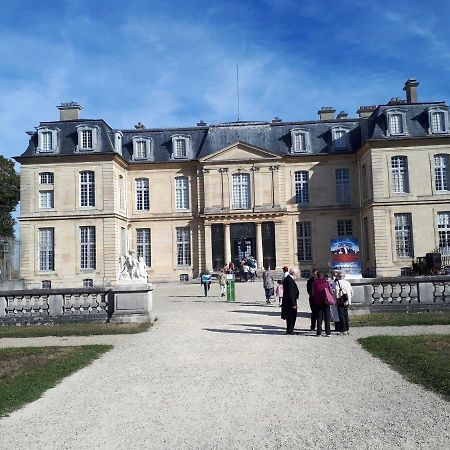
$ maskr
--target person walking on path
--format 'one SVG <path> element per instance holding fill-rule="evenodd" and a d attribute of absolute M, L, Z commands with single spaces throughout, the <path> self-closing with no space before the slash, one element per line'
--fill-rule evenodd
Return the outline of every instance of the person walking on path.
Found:
<path fill-rule="evenodd" d="M 226 287 L 226 283 L 227 281 L 225 272 L 223 271 L 220 276 L 219 278 L 219 282 L 221 297 L 224 297 L 225 295 Z"/>
<path fill-rule="evenodd" d="M 324 278 L 324 274 L 320 270 L 317 274 L 317 279 L 313 281 L 312 293 L 314 305 L 317 310 L 317 330 L 316 335 L 321 337 L 322 331 L 322 321 L 325 320 L 325 330 L 326 336 L 330 336 L 331 333 L 330 328 L 330 318 L 329 297 L 333 298 L 333 294 L 332 289 L 327 279 Z"/>
<path fill-rule="evenodd" d="M 290 268 L 288 273 L 285 277 L 283 281 L 283 295 L 281 315 L 282 319 L 286 320 L 286 334 L 291 335 L 295 334 L 294 330 L 297 314 L 297 302 L 299 295 L 299 291 L 297 285 L 295 281 L 296 270 L 294 268 Z"/>
<path fill-rule="evenodd" d="M 351 300 L 353 295 L 353 290 L 351 285 L 349 281 L 345 280 L 345 272 L 341 271 L 337 273 L 337 278 L 335 284 L 335 294 L 337 307 L 339 316 L 340 334 L 347 335 L 349 334 L 349 327 L 348 308 L 351 304 Z"/>
<path fill-rule="evenodd" d="M 318 270 L 317 269 L 313 269 L 312 273 L 312 277 L 308 279 L 306 289 L 307 287 L 307 292 L 309 296 L 309 303 L 311 311 L 311 323 L 310 328 L 313 332 L 316 328 L 317 322 L 317 310 L 314 304 L 313 296 L 312 295 L 313 283 L 317 278 L 317 274 Z"/>
<path fill-rule="evenodd" d="M 277 285 L 275 289 L 275 295 L 278 299 L 279 304 L 280 308 L 282 306 L 283 288 L 282 280 L 278 280 L 277 283 Z"/>
<path fill-rule="evenodd" d="M 263 286 L 265 291 L 266 304 L 270 304 L 270 300 L 274 295 L 274 281 L 271 273 L 269 267 L 265 267 L 265 269 L 262 275 L 263 282 Z"/>
<path fill-rule="evenodd" d="M 208 296 L 208 292 L 210 288 L 211 282 L 211 276 L 208 270 L 206 270 L 201 276 L 201 284 L 203 285 L 204 291 L 204 296 L 206 297 Z"/>

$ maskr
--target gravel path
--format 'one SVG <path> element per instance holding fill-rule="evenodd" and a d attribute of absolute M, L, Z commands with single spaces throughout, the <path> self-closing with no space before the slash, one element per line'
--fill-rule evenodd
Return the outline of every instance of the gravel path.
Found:
<path fill-rule="evenodd" d="M 89 366 L 67 378 L 39 400 L 0 420 L 0 449 L 209 449 L 396 448 L 450 448 L 450 405 L 438 396 L 406 381 L 387 366 L 363 351 L 356 341 L 357 337 L 372 334 L 407 334 L 429 332 L 450 332 L 450 327 L 365 328 L 353 330 L 349 337 L 316 338 L 307 330 L 308 320 L 305 313 L 296 323 L 300 336 L 286 336 L 277 306 L 264 306 L 261 283 L 237 285 L 238 303 L 226 304 L 217 296 L 204 299 L 199 286 L 160 285 L 155 288 L 155 309 L 160 319 L 149 332 L 137 335 L 82 338 L 39 338 L 15 340 L 13 345 L 65 345 L 112 342 L 116 347 Z M 10 346 L 12 339 L 1 339 L 0 346 Z M 304 294 L 300 309 L 306 311 L 307 305 Z M 217 295 L 218 286 L 214 285 L 211 290 Z"/>

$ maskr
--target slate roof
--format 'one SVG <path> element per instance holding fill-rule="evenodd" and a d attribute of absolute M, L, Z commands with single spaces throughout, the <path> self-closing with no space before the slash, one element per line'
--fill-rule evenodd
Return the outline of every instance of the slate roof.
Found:
<path fill-rule="evenodd" d="M 201 159 L 237 142 L 243 142 L 281 156 L 291 154 L 291 130 L 297 128 L 309 130 L 311 142 L 311 154 L 324 154 L 333 153 L 331 129 L 336 126 L 348 127 L 350 131 L 350 147 L 338 153 L 354 153 L 368 140 L 403 139 L 386 136 L 386 110 L 392 108 L 400 108 L 406 111 L 408 137 L 431 137 L 428 133 L 428 108 L 432 106 L 441 106 L 447 108 L 444 102 L 435 102 L 378 106 L 369 118 L 339 119 L 296 122 L 237 122 L 181 128 L 119 130 L 123 133 L 122 142 L 122 157 L 131 162 L 133 150 L 132 140 L 134 136 L 149 137 L 153 140 L 153 149 L 151 157 L 148 161 L 138 161 L 143 163 L 150 162 L 165 162 L 172 161 L 172 135 L 190 136 L 191 148 L 187 156 L 188 160 Z M 59 150 L 56 154 L 68 155 L 76 153 L 77 141 L 77 126 L 82 124 L 99 127 L 99 145 L 93 153 L 115 153 L 113 134 L 115 130 L 102 120 L 79 119 L 67 121 L 41 122 L 40 126 L 59 129 Z M 27 157 L 36 156 L 37 140 L 37 131 L 31 135 L 28 149 L 20 156 Z M 51 157 L 56 153 L 45 153 L 38 156 Z M 293 155 L 301 158 L 304 154 Z"/>

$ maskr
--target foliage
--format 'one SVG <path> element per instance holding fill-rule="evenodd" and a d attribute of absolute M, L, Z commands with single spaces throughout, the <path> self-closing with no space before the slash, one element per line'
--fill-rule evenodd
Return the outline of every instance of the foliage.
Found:
<path fill-rule="evenodd" d="M 14 168 L 14 162 L 0 155 L 0 237 L 14 237 L 14 224 L 15 222 L 11 215 L 19 201 L 20 195 L 20 178 Z"/>
<path fill-rule="evenodd" d="M 420 325 L 450 325 L 450 311 L 443 312 L 415 312 L 411 313 L 401 312 L 389 312 L 375 313 L 364 315 L 352 315 L 350 318 L 350 324 L 352 327 L 375 326 L 397 326 Z"/>
<path fill-rule="evenodd" d="M 134 334 L 147 331 L 150 327 L 150 323 L 125 323 L 121 324 L 91 323 L 61 323 L 59 324 L 46 324 L 18 326 L 14 325 L 6 326 L 0 326 L 0 338 L 15 338 L 51 336 L 79 336 L 102 335 L 125 334 Z"/>
<path fill-rule="evenodd" d="M 417 336 L 374 336 L 366 338 L 362 338 L 358 340 L 363 347 L 375 356 L 381 359 L 404 376 L 408 380 L 414 383 L 422 385 L 441 394 L 448 400 L 450 400 L 450 335 L 421 335 Z"/>
<path fill-rule="evenodd" d="M 113 346 L 101 345 L 92 345 L 76 347 L 61 347 L 13 348 L 0 350 L 0 416 L 8 414 L 26 403 L 36 400 L 48 389 L 54 386 L 65 377 L 85 366 L 105 352 L 110 350 Z"/>

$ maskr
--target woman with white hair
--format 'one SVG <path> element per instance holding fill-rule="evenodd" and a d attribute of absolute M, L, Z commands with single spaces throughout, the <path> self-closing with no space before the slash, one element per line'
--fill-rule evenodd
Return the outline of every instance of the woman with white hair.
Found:
<path fill-rule="evenodd" d="M 345 280 L 345 272 L 339 271 L 337 274 L 337 278 L 335 284 L 335 292 L 337 309 L 338 309 L 340 329 L 340 334 L 347 335 L 349 334 L 349 329 L 348 308 L 351 303 L 351 301 L 353 294 L 353 290 L 351 285 L 349 281 Z"/>

